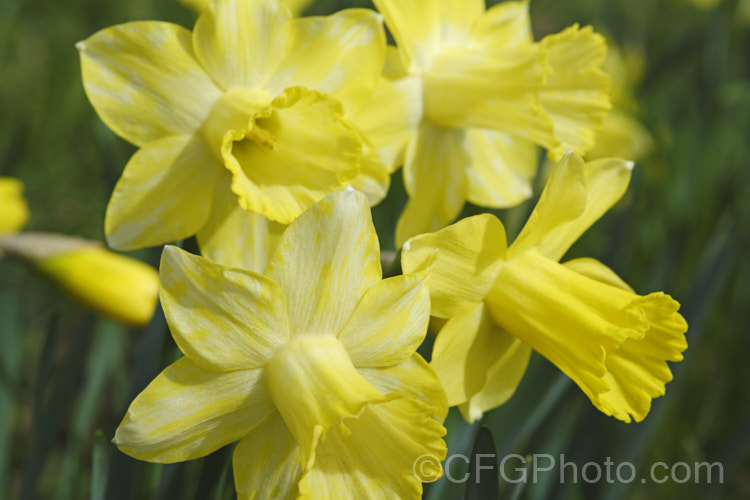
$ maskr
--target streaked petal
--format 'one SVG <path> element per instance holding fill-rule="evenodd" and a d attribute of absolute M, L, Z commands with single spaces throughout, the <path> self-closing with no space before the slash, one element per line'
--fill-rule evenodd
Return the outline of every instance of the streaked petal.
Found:
<path fill-rule="evenodd" d="M 287 87 L 300 86 L 326 93 L 343 100 L 346 96 L 359 94 L 363 89 L 368 92 L 380 76 L 384 62 L 386 41 L 381 19 L 374 11 L 367 9 L 346 9 L 329 16 L 319 16 L 293 20 L 296 37 L 292 47 L 267 86 L 273 94 L 278 95 Z"/>
<path fill-rule="evenodd" d="M 240 87 L 263 88 L 291 47 L 293 42 L 292 16 L 286 4 L 278 0 L 223 0 L 212 2 L 199 18 L 194 29 L 192 42 L 197 57 L 219 85 L 226 90 Z"/>
<path fill-rule="evenodd" d="M 417 137 L 411 141 L 407 149 L 404 167 L 404 178 L 406 189 L 410 198 L 398 222 L 396 230 L 396 242 L 399 247 L 409 238 L 418 234 L 434 232 L 442 228 L 458 216 L 466 200 L 467 175 L 463 151 L 464 131 L 443 128 L 424 121 L 420 126 Z"/>
<path fill-rule="evenodd" d="M 389 367 L 369 368 L 358 368 L 358 372 L 379 391 L 384 394 L 395 393 L 400 393 L 416 399 L 427 405 L 435 408 L 435 418 L 441 423 L 446 417 L 449 407 L 445 393 L 436 374 L 429 365 L 419 354 L 415 354 L 398 364 Z"/>
<path fill-rule="evenodd" d="M 191 46 L 191 35 L 189 31 L 174 24 L 159 22 L 134 22 L 116 26 L 100 31 L 77 45 L 80 53 L 84 88 L 89 99 L 103 121 L 116 133 L 130 142 L 139 146 L 170 136 L 191 134 L 197 130 L 210 111 L 213 104 L 220 96 L 220 91 L 196 59 Z"/>
<path fill-rule="evenodd" d="M 201 228 L 209 216 L 214 188 L 221 166 L 199 138 L 187 136 L 166 138 L 146 145 L 132 156 L 116 186 L 108 205 L 105 220 L 105 231 L 109 245 L 119 250 L 128 250 L 162 244 L 191 237 Z"/>
<path fill-rule="evenodd" d="M 431 455 L 441 461 L 445 456 L 447 447 L 441 438 L 446 430 L 433 417 L 432 408 L 417 401 L 406 398 L 398 398 L 385 403 L 370 405 L 357 417 L 344 419 L 341 424 L 330 429 L 316 445 L 314 459 L 307 464 L 300 481 L 301 498 L 356 498 L 365 492 L 368 499 L 420 499 L 422 491 L 421 480 L 415 473 L 415 462 L 424 455 Z M 436 479 L 441 474 L 439 470 L 425 468 L 416 472 L 429 479 Z"/>
<path fill-rule="evenodd" d="M 545 37 L 540 44 L 552 70 L 545 83 L 540 94 L 541 103 L 554 124 L 555 136 L 561 143 L 550 151 L 551 156 L 556 159 L 562 157 L 569 149 L 583 155 L 594 146 L 596 133 L 600 127 L 604 117 L 611 108 L 609 95 L 610 89 L 610 78 L 602 68 L 606 50 L 606 42 L 602 36 L 593 32 L 590 26 L 580 29 L 577 24 L 559 33 Z"/>
<path fill-rule="evenodd" d="M 16 179 L 4 177 L 0 177 L 0 233 L 14 233 L 21 229 L 29 217 L 29 211 L 28 206 L 23 196 L 24 185 Z"/>
<path fill-rule="evenodd" d="M 584 164 L 580 157 L 572 153 L 565 156 L 554 170 L 534 211 L 518 237 L 509 250 L 509 254 L 515 255 L 529 248 L 534 247 L 553 260 L 560 260 L 573 243 L 595 222 L 615 204 L 626 191 L 630 180 L 633 163 L 619 159 L 602 159 Z"/>
<path fill-rule="evenodd" d="M 265 273 L 283 288 L 287 295 L 291 331 L 293 335 L 325 333 L 337 334 L 348 320 L 365 293 L 382 279 L 379 255 L 379 243 L 373 226 L 369 207 L 365 195 L 351 190 L 343 190 L 332 194 L 316 204 L 298 218 L 287 228 Z"/>
<path fill-rule="evenodd" d="M 286 227 L 278 223 L 271 221 L 262 215 L 242 209 L 235 195 L 230 191 L 231 175 L 223 171 L 217 183 L 210 215 L 204 226 L 198 231 L 197 236 L 202 255 L 223 266 L 241 268 L 263 273 Z"/>
<path fill-rule="evenodd" d="M 430 315 L 430 300 L 427 285 L 429 268 L 415 273 L 398 276 L 381 281 L 367 292 L 338 336 L 339 340 L 345 347 L 356 368 L 389 366 L 402 362 L 414 353 L 425 337 Z"/>
<path fill-rule="evenodd" d="M 494 362 L 486 375 L 486 381 L 482 389 L 470 398 L 468 402 L 460 405 L 459 409 L 466 420 L 471 423 L 481 419 L 485 412 L 498 407 L 507 402 L 514 393 L 520 382 L 526 370 L 531 354 L 531 348 L 522 341 L 502 329 L 493 334 L 491 349 L 494 354 Z"/>
<path fill-rule="evenodd" d="M 122 452 L 141 460 L 163 463 L 179 462 L 201 457 L 239 439 L 274 411 L 273 405 L 266 384 L 261 378 L 262 370 L 243 370 L 227 372 L 212 372 L 199 367 L 187 358 L 183 357 L 165 369 L 132 402 L 125 417 L 117 429 L 113 441 Z"/>
<path fill-rule="evenodd" d="M 405 273 L 409 273 L 425 265 L 438 250 L 437 260 L 431 274 L 430 280 L 431 314 L 439 317 L 448 318 L 482 301 L 492 288 L 505 258 L 505 230 L 500 221 L 492 215 L 483 214 L 464 219 L 434 234 L 426 234 L 413 238 L 404 247 L 402 255 L 402 265 Z"/>
<path fill-rule="evenodd" d="M 529 0 L 506 1 L 489 8 L 479 20 L 473 31 L 471 43 L 472 47 L 488 50 L 498 50 L 526 44 L 533 42 L 533 36 L 529 14 Z"/>
<path fill-rule="evenodd" d="M 480 206 L 502 208 L 514 206 L 529 198 L 532 194 L 531 181 L 536 173 L 538 160 L 538 148 L 530 141 L 518 138 L 503 132 L 478 129 L 469 129 L 466 134 L 466 147 L 469 166 L 467 171 L 469 180 L 468 201 Z"/>
<path fill-rule="evenodd" d="M 289 338 L 284 293 L 278 286 L 265 276 L 241 269 L 231 269 L 220 266 L 203 257 L 192 255 L 171 245 L 164 248 L 160 269 L 161 287 L 160 297 L 171 332 L 178 346 L 191 360 L 204 368 L 219 371 L 255 368 L 263 367 L 273 355 L 274 351 Z"/>
<path fill-rule="evenodd" d="M 265 499 L 269 498 L 291 500 L 297 498 L 298 490 L 297 486 L 303 461 L 297 444 L 280 415 L 273 414 L 249 432 L 236 447 L 233 454 L 233 468 L 238 500 Z"/>

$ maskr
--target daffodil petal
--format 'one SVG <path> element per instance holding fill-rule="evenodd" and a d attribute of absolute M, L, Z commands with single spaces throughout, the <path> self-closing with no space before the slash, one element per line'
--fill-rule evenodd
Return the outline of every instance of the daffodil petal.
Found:
<path fill-rule="evenodd" d="M 420 272 L 398 276 L 381 281 L 367 292 L 338 336 L 356 367 L 369 367 L 388 366 L 402 362 L 413 354 L 424 338 L 427 329 L 430 313 L 430 302 L 427 284 L 429 270 L 425 269 Z"/>
<path fill-rule="evenodd" d="M 16 179 L 10 178 L 0 177 L 0 233 L 14 233 L 21 229 L 29 217 L 29 211 L 28 206 L 23 196 L 24 185 Z"/>
<path fill-rule="evenodd" d="M 178 25 L 161 22 L 134 22 L 116 26 L 100 31 L 77 45 L 80 53 L 84 88 L 90 101 L 103 121 L 116 133 L 130 142 L 139 146 L 170 136 L 191 134 L 197 130 L 221 92 L 196 59 L 191 46 L 191 33 Z"/>
<path fill-rule="evenodd" d="M 256 116 L 253 126 L 238 136 L 231 132 L 225 139 L 223 154 L 226 167 L 233 173 L 232 190 L 238 197 L 240 205 L 247 210 L 254 211 L 280 223 L 287 224 L 324 196 L 347 185 L 358 174 L 363 145 L 358 135 L 342 118 L 343 110 L 338 102 L 320 93 L 296 87 L 287 89 L 282 96 L 274 100 L 266 116 Z"/>
<path fill-rule="evenodd" d="M 478 21 L 484 11 L 484 2 L 480 0 L 471 0 L 467 1 L 455 0 L 436 1 L 432 0 L 416 0 L 407 2 L 398 0 L 374 0 L 375 6 L 385 17 L 387 25 L 396 40 L 398 48 L 403 52 L 412 71 L 420 72 L 428 68 L 434 56 L 442 46 L 461 46 L 469 39 L 473 25 Z"/>
<path fill-rule="evenodd" d="M 119 250 L 127 250 L 157 245 L 190 237 L 202 227 L 209 215 L 214 188 L 221 166 L 199 138 L 187 136 L 166 138 L 143 146 L 130 160 L 116 186 L 108 205 L 105 220 L 105 233 L 110 246 Z"/>
<path fill-rule="evenodd" d="M 436 233 L 422 235 L 409 240 L 404 247 L 402 255 L 402 266 L 405 273 L 410 273 L 424 265 L 438 249 L 437 259 L 430 278 L 431 315 L 449 319 L 468 307 L 472 307 L 483 300 L 493 286 L 505 256 L 506 243 L 504 226 L 495 216 L 483 214 L 477 216 L 466 218 Z"/>
<path fill-rule="evenodd" d="M 187 358 L 183 357 L 165 369 L 132 402 L 125 417 L 117 429 L 113 441 L 122 452 L 141 460 L 163 463 L 179 462 L 201 457 L 241 438 L 254 426 L 273 412 L 273 404 L 266 385 L 261 378 L 262 370 L 241 370 L 226 372 L 213 372 L 199 367 Z"/>
<path fill-rule="evenodd" d="M 427 405 L 435 407 L 435 417 L 439 422 L 443 422 L 447 415 L 449 407 L 445 392 L 435 372 L 419 354 L 415 353 L 405 360 L 393 366 L 372 368 L 358 367 L 358 372 L 379 391 L 384 394 L 395 393 L 400 393 L 416 399 Z"/>
<path fill-rule="evenodd" d="M 210 215 L 204 226 L 198 231 L 197 236 L 202 255 L 223 266 L 247 269 L 259 273 L 263 273 L 286 227 L 270 220 L 260 214 L 241 209 L 235 195 L 230 190 L 231 177 L 228 172 L 223 172 L 217 183 Z"/>
<path fill-rule="evenodd" d="M 604 413 L 629 423 L 632 418 L 641 422 L 650 411 L 651 399 L 665 395 L 665 384 L 673 379 L 667 361 L 677 362 L 683 359 L 682 353 L 688 346 L 684 335 L 688 325 L 678 312 L 679 304 L 661 292 L 647 296 L 650 300 L 643 305 L 651 327 L 642 339 L 626 340 L 618 350 L 607 355 L 607 373 L 605 380 L 612 390 L 601 394 L 594 394 L 587 392 L 593 403 Z"/>
<path fill-rule="evenodd" d="M 564 262 L 564 266 L 580 274 L 603 283 L 616 287 L 629 292 L 635 293 L 633 289 L 625 282 L 611 269 L 596 259 L 590 258 L 579 258 Z"/>
<path fill-rule="evenodd" d="M 587 153 L 586 158 L 590 160 L 612 157 L 623 158 L 634 161 L 638 161 L 647 154 L 653 147 L 653 139 L 647 129 L 635 118 L 621 111 L 613 110 L 604 117 L 601 128 L 597 133 L 594 147 Z"/>
<path fill-rule="evenodd" d="M 288 5 L 291 12 L 294 16 L 300 16 L 306 8 L 310 6 L 315 0 L 283 0 Z"/>
<path fill-rule="evenodd" d="M 286 230 L 266 270 L 266 274 L 283 288 L 287 296 L 291 331 L 293 335 L 328 333 L 335 335 L 341 330 L 366 292 L 381 280 L 382 276 L 379 255 L 379 243 L 373 226 L 369 207 L 365 195 L 353 190 L 343 190 L 332 194 L 316 204 L 294 221 Z M 300 245 L 299 242 L 308 242 L 312 246 Z"/>
<path fill-rule="evenodd" d="M 482 418 L 484 412 L 498 407 L 507 402 L 514 393 L 520 382 L 526 370 L 531 354 L 531 347 L 507 332 L 496 327 L 496 331 L 492 338 L 491 350 L 494 354 L 494 361 L 486 375 L 486 381 L 482 389 L 463 404 L 459 405 L 459 409 L 467 422 L 474 422 Z"/>
<path fill-rule="evenodd" d="M 367 497 L 373 499 L 420 499 L 422 491 L 421 479 L 437 479 L 440 474 L 437 463 L 445 457 L 446 447 L 441 438 L 446 430 L 433 417 L 433 408 L 418 401 L 406 398 L 397 398 L 389 402 L 367 406 L 360 416 L 345 419 L 339 426 L 331 428 L 317 444 L 314 459 L 304 470 L 300 482 L 300 498 L 354 498 L 366 492 Z M 415 470 L 415 462 L 426 454 L 436 458 L 429 469 Z"/>
<path fill-rule="evenodd" d="M 370 90 L 379 77 L 383 66 L 385 55 L 385 35 L 380 16 L 370 9 L 346 9 L 329 16 L 320 16 L 297 19 L 293 21 L 296 36 L 294 44 L 268 84 L 268 88 L 274 94 L 279 94 L 288 87 L 300 86 L 327 93 L 342 100 L 348 95 L 359 94 L 362 89 Z"/>
<path fill-rule="evenodd" d="M 203 257 L 192 255 L 171 245 L 164 248 L 160 267 L 161 289 L 160 297 L 172 335 L 183 353 L 197 364 L 207 369 L 219 371 L 259 368 L 265 365 L 273 355 L 274 351 L 289 338 L 284 293 L 275 283 L 263 275 L 241 269 L 231 269 L 220 266 Z"/>
<path fill-rule="evenodd" d="M 488 50 L 507 48 L 533 43 L 533 36 L 529 12 L 529 0 L 520 1 L 510 1 L 502 2 L 488 9 L 476 24 L 472 34 L 472 47 Z"/>
<path fill-rule="evenodd" d="M 532 142 L 512 136 L 503 132 L 481 129 L 469 129 L 466 134 L 467 157 L 469 163 L 468 174 L 469 184 L 467 197 L 470 202 L 480 206 L 502 208 L 515 206 L 532 196 L 531 182 L 537 170 L 537 148 Z"/>
<path fill-rule="evenodd" d="M 297 484 L 301 471 L 302 458 L 298 446 L 283 420 L 278 414 L 273 414 L 250 431 L 237 445 L 233 454 L 233 468 L 238 500 L 270 499 L 268 498 L 291 500 L 297 498 L 298 490 Z"/>
<path fill-rule="evenodd" d="M 350 182 L 351 187 L 362 192 L 366 195 L 371 206 L 374 206 L 381 202 L 387 195 L 390 184 L 390 178 L 389 171 L 382 162 L 380 158 L 375 151 L 369 144 L 365 143 L 365 147 L 361 158 L 359 172 Z"/>
<path fill-rule="evenodd" d="M 576 25 L 556 34 L 547 36 L 540 43 L 552 69 L 540 93 L 540 101 L 554 124 L 555 135 L 560 142 L 559 146 L 551 149 L 550 153 L 553 158 L 560 158 L 568 149 L 583 155 L 594 146 L 596 134 L 606 114 L 611 108 L 609 95 L 610 89 L 610 78 L 602 68 L 606 50 L 606 42 L 602 36 L 593 32 L 590 26 L 581 29 Z"/>
<path fill-rule="evenodd" d="M 263 88 L 292 46 L 294 34 L 291 22 L 292 18 L 288 7 L 284 2 L 277 0 L 222 0 L 212 2 L 199 18 L 194 29 L 192 43 L 198 59 L 219 85 L 226 90 L 245 87 L 254 88 Z"/>
<path fill-rule="evenodd" d="M 397 246 L 401 246 L 406 240 L 415 235 L 437 231 L 454 220 L 459 214 L 466 200 L 467 178 L 464 164 L 463 145 L 464 138 L 463 131 L 443 128 L 424 121 L 420 126 L 417 137 L 412 140 L 407 149 L 404 168 L 404 178 L 406 189 L 410 198 L 397 224 L 396 233 Z"/>
<path fill-rule="evenodd" d="M 510 249 L 511 255 L 532 247 L 554 260 L 560 260 L 574 242 L 621 198 L 627 189 L 631 176 L 633 163 L 619 159 L 609 159 L 595 160 L 584 165 L 581 159 L 574 154 L 567 154 L 554 170 L 537 205 L 529 220 Z"/>

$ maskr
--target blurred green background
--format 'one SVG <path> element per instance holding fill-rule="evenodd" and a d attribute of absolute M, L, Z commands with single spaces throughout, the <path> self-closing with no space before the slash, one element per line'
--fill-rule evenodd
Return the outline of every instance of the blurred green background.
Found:
<path fill-rule="evenodd" d="M 556 474 L 541 474 L 537 484 L 500 484 L 503 498 L 750 498 L 750 334 L 750 259 L 746 258 L 750 242 L 750 18 L 746 1 L 727 0 L 705 10 L 680 0 L 533 0 L 530 9 L 537 39 L 576 22 L 594 25 L 643 58 L 642 78 L 636 90 L 638 116 L 655 138 L 653 151 L 637 165 L 627 198 L 581 239 L 569 256 L 593 256 L 608 264 L 640 293 L 664 290 L 679 300 L 689 325 L 686 360 L 673 366 L 675 378 L 643 423 L 627 425 L 598 413 L 579 389 L 542 358 L 536 355 L 517 393 L 508 403 L 483 418 L 493 433 L 498 455 L 564 454 L 567 462 L 632 462 L 641 474 L 632 484 L 558 482 Z M 45 499 L 118 498 L 233 498 L 233 483 L 228 464 L 231 450 L 223 449 L 203 460 L 165 466 L 137 462 L 119 453 L 109 442 L 132 397 L 178 354 L 159 312 L 145 330 L 126 328 L 92 315 L 13 262 L 0 261 L 0 498 Z M 1 0 L 0 5 L 0 175 L 23 179 L 33 216 L 26 229 L 60 232 L 102 240 L 104 212 L 112 188 L 134 148 L 114 135 L 99 120 L 83 94 L 75 43 L 104 27 L 133 20 L 160 19 L 191 26 L 194 16 L 174 0 L 93 1 Z M 640 477 L 654 462 L 722 462 L 725 482 L 640 483 Z M 373 212 L 384 248 L 392 247 L 392 232 L 405 197 L 397 172 L 389 198 Z M 449 452 L 469 454 L 477 429 L 452 412 L 447 420 Z M 426 499 L 462 498 L 465 486 L 442 480 L 425 488 Z M 533 205 L 533 200 L 512 210 L 497 212 L 514 236 Z M 318 15 L 349 6 L 370 6 L 368 2 L 320 0 L 307 11 Z M 154 265 L 158 260 L 159 248 L 136 254 Z M 458 466 L 453 477 L 464 475 Z"/>

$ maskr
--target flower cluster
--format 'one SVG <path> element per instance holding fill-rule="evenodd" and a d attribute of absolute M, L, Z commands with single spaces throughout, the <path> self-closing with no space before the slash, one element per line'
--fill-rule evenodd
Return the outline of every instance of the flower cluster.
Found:
<path fill-rule="evenodd" d="M 308 3 L 277 0 L 185 1 L 200 14 L 192 31 L 166 22 L 134 22 L 105 29 L 79 43 L 84 89 L 98 115 L 115 132 L 139 148 L 127 164 L 107 208 L 105 231 L 109 246 L 126 251 L 196 237 L 201 257 L 167 245 L 160 266 L 160 297 L 170 330 L 183 356 L 165 370 L 134 400 L 113 439 L 121 451 L 140 459 L 164 463 L 198 458 L 237 441 L 232 461 L 238 498 L 420 498 L 423 479 L 437 477 L 439 470 L 414 472 L 412 465 L 421 455 L 445 456 L 443 419 L 454 404 L 470 422 L 511 398 L 534 348 L 577 383 L 600 411 L 624 421 L 643 419 L 672 376 L 667 361 L 680 361 L 687 327 L 675 300 L 661 292 L 640 296 L 603 264 L 591 258 L 559 262 L 573 242 L 620 199 L 629 184 L 632 162 L 616 159 L 582 160 L 593 148 L 611 105 L 605 38 L 588 27 L 573 26 L 535 42 L 531 32 L 528 1 L 508 1 L 486 10 L 483 0 L 374 0 L 377 10 L 347 9 L 329 16 L 295 18 Z M 396 227 L 403 275 L 383 279 L 378 240 L 369 209 L 388 194 L 390 177 L 401 166 L 409 199 Z M 502 223 L 488 213 L 453 223 L 467 201 L 482 207 L 509 208 L 529 198 L 542 147 L 557 164 L 526 227 L 508 248 Z M 441 326 L 429 365 L 417 352 L 433 316 Z M 386 25 L 397 46 L 386 46 Z"/>

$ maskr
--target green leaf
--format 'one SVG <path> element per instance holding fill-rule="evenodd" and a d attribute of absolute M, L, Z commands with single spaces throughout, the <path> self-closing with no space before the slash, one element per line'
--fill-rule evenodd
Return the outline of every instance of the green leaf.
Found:
<path fill-rule="evenodd" d="M 109 471 L 109 459 L 107 438 L 102 430 L 97 430 L 94 437 L 92 465 L 91 486 L 91 500 L 104 500 L 106 493 L 107 479 Z"/>
<path fill-rule="evenodd" d="M 466 487 L 465 500 L 486 500 L 499 499 L 499 467 L 497 457 L 497 453 L 491 431 L 487 426 L 481 426 L 477 433 L 471 455 L 469 469 L 469 476 Z"/>

